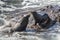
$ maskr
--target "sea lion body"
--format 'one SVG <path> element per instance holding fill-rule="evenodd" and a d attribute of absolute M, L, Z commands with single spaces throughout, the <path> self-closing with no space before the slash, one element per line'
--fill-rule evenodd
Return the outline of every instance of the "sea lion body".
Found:
<path fill-rule="evenodd" d="M 25 16 L 22 20 L 22 21 L 15 29 L 11 29 L 11 32 L 15 32 L 13 31 L 18 32 L 25 31 L 29 20 L 30 15 Z"/>
<path fill-rule="evenodd" d="M 48 14 L 45 14 L 42 16 L 36 12 L 32 12 L 32 14 L 35 20 L 35 25 L 38 23 L 39 24 L 41 28 L 45 29 L 49 29 L 48 28 L 56 23 L 56 21 L 52 21 L 49 17 Z M 51 24 L 51 25 L 50 26 L 50 24 Z"/>

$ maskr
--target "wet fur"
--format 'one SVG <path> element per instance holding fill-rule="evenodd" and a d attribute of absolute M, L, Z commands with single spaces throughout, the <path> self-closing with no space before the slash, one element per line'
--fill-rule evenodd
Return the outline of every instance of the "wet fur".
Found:
<path fill-rule="evenodd" d="M 39 24 L 41 28 L 45 29 L 49 28 L 50 24 L 51 20 L 52 21 L 49 17 L 48 14 L 44 14 L 43 16 L 40 15 L 36 12 L 31 12 L 35 20 L 35 25 L 37 25 L 37 22 Z M 56 23 L 56 21 L 54 21 L 52 25 Z M 46 22 L 45 23 L 45 21 L 46 21 Z"/>
<path fill-rule="evenodd" d="M 11 28 L 11 33 L 15 31 L 16 32 L 18 32 L 25 31 L 29 20 L 30 15 L 28 15 L 22 19 L 22 21 L 19 26 L 16 27 L 18 28 L 12 29 Z"/>

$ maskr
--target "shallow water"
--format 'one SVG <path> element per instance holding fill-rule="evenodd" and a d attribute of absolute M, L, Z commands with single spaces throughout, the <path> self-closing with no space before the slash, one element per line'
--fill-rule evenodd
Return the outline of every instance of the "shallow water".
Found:
<path fill-rule="evenodd" d="M 48 33 L 47 35 L 47 32 L 37 33 L 31 32 L 27 33 L 29 32 L 25 33 L 27 32 L 22 32 L 18 34 L 16 33 L 17 34 L 13 33 L 15 34 L 9 37 L 7 35 L 3 36 L 0 37 L 1 40 L 5 40 L 3 39 L 8 40 L 60 40 L 60 36 L 59 38 L 60 34 L 58 33 Z"/>
<path fill-rule="evenodd" d="M 6 33 L 3 32 L 0 33 L 0 38 L 1 40 L 60 40 L 60 31 L 59 32 L 60 28 L 59 28 L 59 25 L 57 24 L 58 26 L 54 25 L 56 27 L 48 29 L 49 31 L 46 31 L 46 32 L 37 32 L 33 30 L 32 31 L 31 30 L 29 31 L 29 30 L 26 30 L 25 32 L 15 32 L 12 35 L 11 34 L 10 35 Z M 58 29 L 57 28 L 58 28 Z M 57 30 L 57 31 L 56 31 Z"/>

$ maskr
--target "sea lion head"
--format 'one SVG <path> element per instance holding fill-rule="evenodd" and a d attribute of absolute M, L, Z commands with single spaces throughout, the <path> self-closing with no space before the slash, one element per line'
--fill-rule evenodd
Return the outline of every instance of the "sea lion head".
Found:
<path fill-rule="evenodd" d="M 29 15 L 24 15 L 25 18 L 29 18 L 31 16 Z"/>

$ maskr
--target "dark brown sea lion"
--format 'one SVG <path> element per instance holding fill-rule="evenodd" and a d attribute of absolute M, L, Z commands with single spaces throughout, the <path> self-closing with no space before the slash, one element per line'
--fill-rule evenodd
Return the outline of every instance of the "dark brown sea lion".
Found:
<path fill-rule="evenodd" d="M 39 24 L 41 28 L 46 29 L 55 24 L 56 22 L 57 21 L 53 21 L 49 18 L 48 14 L 45 14 L 42 16 L 36 12 L 31 12 L 35 20 L 35 25 L 38 23 Z"/>
<path fill-rule="evenodd" d="M 13 31 L 18 32 L 25 31 L 28 23 L 29 21 L 29 19 L 30 15 L 28 15 L 23 18 L 21 24 L 20 22 L 20 26 L 19 24 L 15 29 L 11 29 L 11 33 L 15 32 Z"/>

